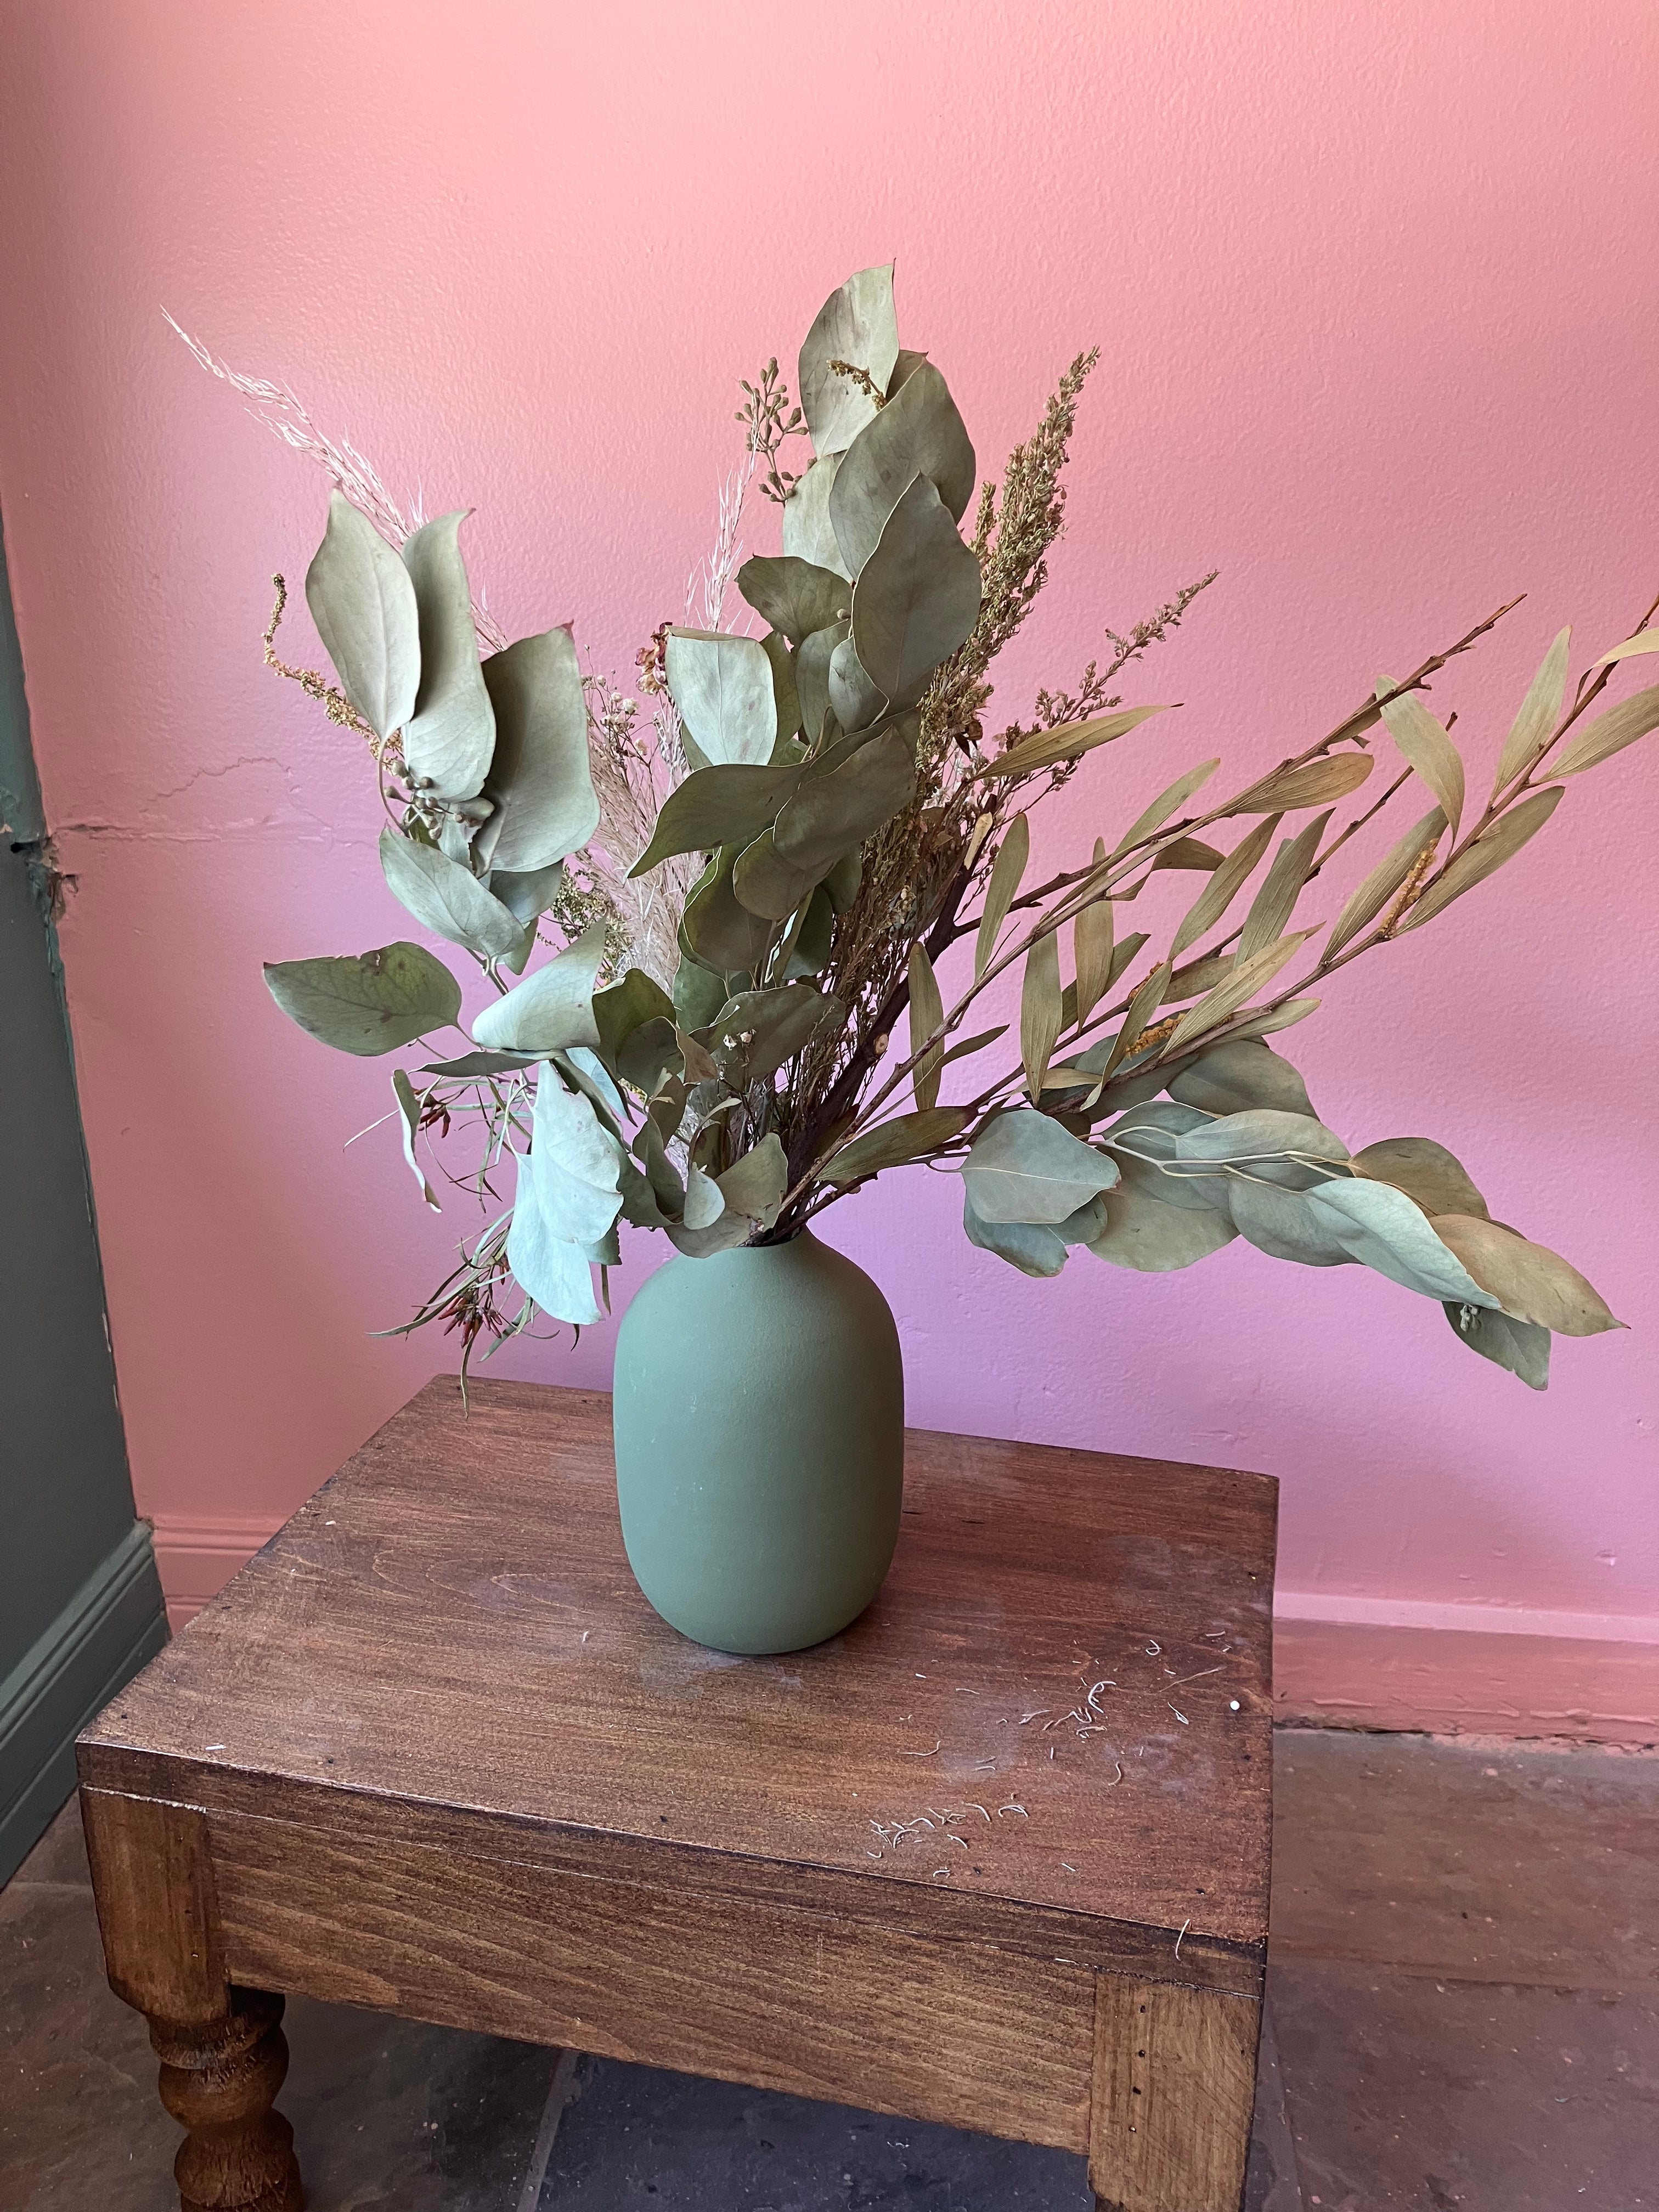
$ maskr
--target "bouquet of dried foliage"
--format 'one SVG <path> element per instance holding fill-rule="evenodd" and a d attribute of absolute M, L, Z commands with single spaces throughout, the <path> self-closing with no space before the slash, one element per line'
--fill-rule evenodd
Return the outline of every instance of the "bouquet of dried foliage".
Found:
<path fill-rule="evenodd" d="M 987 733 L 991 669 L 1041 592 L 1063 515 L 1062 469 L 1092 352 L 1066 370 L 1033 434 L 975 498 L 976 455 L 939 368 L 899 343 L 890 266 L 859 272 L 827 300 L 800 349 L 796 406 L 772 362 L 744 395 L 745 459 L 722 499 L 716 550 L 688 594 L 688 622 L 660 628 L 640 656 L 643 702 L 582 668 L 567 628 L 508 642 L 472 600 L 453 514 L 410 528 L 360 455 L 319 439 L 290 392 L 234 378 L 289 441 L 324 459 L 337 483 L 306 595 L 339 681 L 285 667 L 267 634 L 267 657 L 368 742 L 386 804 L 380 855 L 388 890 L 422 926 L 476 961 L 495 994 L 448 1057 L 433 1042 L 461 1018 L 462 986 L 418 943 L 267 967 L 276 1003 L 322 1042 L 363 1056 L 421 1049 L 391 1076 L 406 1157 L 430 1206 L 433 1139 L 464 1140 L 484 1225 L 416 1318 L 501 1340 L 543 1315 L 577 1326 L 596 1320 L 623 1223 L 661 1231 L 684 1255 L 781 1240 L 882 1172 L 917 1163 L 960 1175 L 968 1239 L 1030 1275 L 1059 1274 L 1071 1249 L 1143 1273 L 1183 1268 L 1240 1236 L 1275 1257 L 1322 1267 L 1358 1261 L 1442 1305 L 1461 1341 L 1540 1389 L 1553 1332 L 1587 1335 L 1620 1324 L 1567 1261 L 1496 1220 L 1464 1166 L 1431 1138 L 1402 1136 L 1353 1152 L 1317 1117 L 1295 1067 L 1265 1042 L 1315 1012 L 1325 978 L 1446 913 L 1541 831 L 1573 781 L 1659 724 L 1659 685 L 1591 714 L 1621 659 L 1659 647 L 1651 615 L 1570 685 L 1569 630 L 1557 635 L 1504 738 L 1488 797 L 1469 801 L 1462 753 L 1422 695 L 1508 608 L 1398 678 L 1384 678 L 1334 727 L 1243 788 L 1213 799 L 1216 757 L 1184 769 L 1133 820 L 1096 830 L 1101 786 L 1073 784 L 1079 762 L 1164 710 L 1122 702 L 1113 684 L 1179 622 L 1206 577 L 1090 663 L 1074 694 L 1039 692 L 1030 722 Z M 1068 787 L 1084 858 L 1040 884 L 1028 881 L 1029 811 Z M 781 505 L 783 551 L 736 568 L 744 628 L 721 627 L 745 493 Z M 1167 941 L 1123 927 L 1151 877 L 1174 869 L 1198 888 Z M 1332 863 L 1399 798 L 1416 817 L 1338 902 Z M 1018 1030 L 981 1012 L 1010 970 L 1020 979 Z M 814 456 L 799 474 L 780 465 L 802 436 Z M 530 966 L 544 925 L 558 949 Z"/>

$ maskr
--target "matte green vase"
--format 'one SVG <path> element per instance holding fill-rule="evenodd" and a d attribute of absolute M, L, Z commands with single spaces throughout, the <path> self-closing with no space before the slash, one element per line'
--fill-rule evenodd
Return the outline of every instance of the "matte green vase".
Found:
<path fill-rule="evenodd" d="M 617 1335 L 614 1390 L 616 1464 L 623 1538 L 630 1565 L 646 1597 L 664 1619 L 696 1642 L 743 1655 L 790 1651 L 816 1644 L 846 1627 L 872 1600 L 890 1565 L 899 1528 L 902 1478 L 903 1377 L 896 1328 L 881 1291 L 857 1266 L 804 1231 L 783 1245 L 737 1249 L 700 1260 L 678 1255 L 647 1280 L 629 1305 Z"/>

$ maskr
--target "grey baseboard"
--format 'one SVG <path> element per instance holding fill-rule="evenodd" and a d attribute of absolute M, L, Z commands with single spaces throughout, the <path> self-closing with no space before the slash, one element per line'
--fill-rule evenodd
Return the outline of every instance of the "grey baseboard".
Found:
<path fill-rule="evenodd" d="M 103 1561 L 0 1684 L 0 1884 L 9 1879 L 76 1784 L 74 1741 L 80 1730 L 167 1639 L 167 1620 L 149 1524 L 140 1522 Z"/>

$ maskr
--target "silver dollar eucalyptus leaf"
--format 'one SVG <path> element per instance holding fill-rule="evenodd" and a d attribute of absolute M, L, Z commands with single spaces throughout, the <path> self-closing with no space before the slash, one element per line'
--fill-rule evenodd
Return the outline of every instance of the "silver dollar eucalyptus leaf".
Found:
<path fill-rule="evenodd" d="M 1227 1207 L 1235 1227 L 1255 1247 L 1274 1258 L 1308 1266 L 1324 1267 L 1358 1263 L 1354 1255 L 1307 1201 L 1306 1193 L 1242 1176 L 1234 1178 L 1226 1188 Z"/>
<path fill-rule="evenodd" d="M 734 866 L 732 880 L 734 896 L 751 914 L 781 921 L 793 915 L 816 888 L 822 869 L 800 870 L 777 853 L 773 830 L 768 830 L 743 849 Z"/>
<path fill-rule="evenodd" d="M 840 1001 L 803 981 L 769 989 L 740 993 L 730 1000 L 698 1039 L 708 1048 L 723 1079 L 734 1091 L 771 1076 L 828 1021 L 839 1018 L 843 1011 Z"/>
<path fill-rule="evenodd" d="M 388 824 L 381 830 L 379 846 L 383 874 L 394 896 L 425 927 L 486 959 L 510 959 L 528 951 L 526 927 L 465 868 L 435 848 L 416 842 Z"/>
<path fill-rule="evenodd" d="M 419 621 L 414 586 L 398 555 L 362 514 L 337 491 L 331 495 L 326 532 L 306 575 L 306 597 L 314 622 L 350 704 L 383 739 L 406 723 L 414 710 L 420 678 Z"/>
<path fill-rule="evenodd" d="M 515 1201 L 507 1243 L 507 1262 L 516 1280 L 535 1305 L 552 1318 L 580 1328 L 599 1321 L 600 1310 L 594 1296 L 590 1265 L 580 1246 L 554 1235 L 542 1217 L 529 1158 L 520 1158 Z"/>
<path fill-rule="evenodd" d="M 798 392 L 817 454 L 842 453 L 878 410 L 878 395 L 884 395 L 897 364 L 899 348 L 893 293 L 893 266 L 890 264 L 857 272 L 830 295 L 817 314 L 802 345 L 798 365 Z M 833 365 L 838 362 L 864 373 L 862 379 Z"/>
<path fill-rule="evenodd" d="M 801 782 L 799 767 L 728 764 L 694 771 L 671 793 L 662 805 L 650 843 L 629 872 L 630 878 L 642 876 L 668 857 L 684 853 L 712 851 L 725 844 L 744 845 L 769 824 Z"/>
<path fill-rule="evenodd" d="M 850 617 L 850 587 L 844 575 L 794 556 L 752 557 L 738 570 L 736 580 L 743 597 L 769 623 L 797 647 L 813 633 Z"/>
<path fill-rule="evenodd" d="M 1352 1164 L 1356 1171 L 1369 1179 L 1390 1184 L 1406 1193 L 1431 1217 L 1452 1213 L 1487 1218 L 1490 1208 L 1462 1166 L 1443 1146 L 1425 1138 L 1408 1137 L 1376 1142 L 1353 1156 Z"/>
<path fill-rule="evenodd" d="M 527 927 L 538 920 L 556 897 L 565 877 L 562 861 L 547 867 L 522 872 L 492 869 L 488 887 L 520 922 Z"/>
<path fill-rule="evenodd" d="M 759 640 L 718 633 L 671 628 L 666 639 L 665 665 L 669 690 L 690 736 L 709 763 L 766 763 L 779 732 L 771 665 Z"/>
<path fill-rule="evenodd" d="M 1067 1257 L 1067 1242 L 1056 1227 L 1014 1222 L 985 1222 L 975 1213 L 969 1196 L 964 1195 L 963 1229 L 969 1243 L 991 1252 L 1030 1277 L 1051 1278 L 1061 1273 Z"/>
<path fill-rule="evenodd" d="M 1307 1202 L 1336 1240 L 1358 1261 L 1407 1288 L 1443 1302 L 1462 1301 L 1479 1306 L 1498 1306 L 1502 1301 L 1483 1288 L 1440 1237 L 1421 1209 L 1403 1193 L 1387 1184 L 1345 1178 L 1324 1183 L 1306 1194 Z"/>
<path fill-rule="evenodd" d="M 830 519 L 848 574 L 857 577 L 875 549 L 889 515 L 911 481 L 920 474 L 931 480 L 952 519 L 959 522 L 971 499 L 976 471 L 975 451 L 942 374 L 929 363 L 923 363 L 908 378 L 900 392 L 870 419 L 852 442 L 835 480 L 830 503 Z"/>
<path fill-rule="evenodd" d="M 460 988 L 448 969 L 422 946 L 402 941 L 354 957 L 331 957 L 264 964 L 264 979 L 276 1005 L 302 1029 L 332 1047 L 361 1056 L 376 1056 L 396 1049 L 458 1019 L 461 1004 Z"/>
<path fill-rule="evenodd" d="M 1111 1189 L 1120 1179 L 1116 1163 L 1073 1136 L 1049 1116 L 1024 1108 L 1000 1114 L 976 1135 L 963 1170 L 970 1202 L 981 1222 L 1052 1224 L 1062 1222 L 1097 1192 Z"/>
<path fill-rule="evenodd" d="M 1121 1186 L 1105 1195 L 1107 1223 L 1104 1231 L 1087 1244 L 1095 1257 L 1116 1266 L 1147 1273 L 1174 1272 L 1195 1263 L 1228 1243 L 1237 1233 L 1231 1218 L 1207 1207 L 1173 1206 L 1164 1202 L 1155 1182 L 1155 1172 L 1126 1164 Z"/>
<path fill-rule="evenodd" d="M 583 848 L 599 825 L 601 809 L 592 782 L 586 706 L 574 644 L 568 629 L 559 629 L 520 641 L 483 661 L 481 672 L 495 714 L 495 748 L 484 791 L 501 820 L 490 854 L 491 868 L 523 874 L 544 870 Z"/>
<path fill-rule="evenodd" d="M 809 778 L 780 813 L 773 836 L 779 858 L 807 872 L 825 869 L 902 810 L 914 794 L 915 775 L 915 749 L 904 726 L 895 726 L 863 745 L 830 774 Z"/>
<path fill-rule="evenodd" d="M 457 511 L 426 524 L 406 540 L 402 557 L 414 587 L 419 621 L 420 683 L 413 714 L 404 726 L 402 751 L 412 781 L 444 799 L 468 799 L 480 793 L 491 762 L 495 737 L 494 713 L 481 671 L 469 583 L 459 547 L 458 532 L 465 511 Z"/>
<path fill-rule="evenodd" d="M 591 1101 L 580 1092 L 567 1090 L 557 1071 L 546 1066 L 538 1079 L 527 1166 L 543 1222 L 550 1235 L 586 1247 L 606 1235 L 622 1207 L 620 1181 L 625 1154 L 614 1135 L 602 1126 Z"/>
<path fill-rule="evenodd" d="M 1504 1225 L 1480 1217 L 1446 1215 L 1436 1218 L 1436 1233 L 1511 1318 L 1571 1336 L 1589 1335 L 1624 1327 L 1588 1280 L 1558 1255 Z"/>
<path fill-rule="evenodd" d="M 842 576 L 843 587 L 850 590 L 850 580 L 843 575 L 842 557 L 830 515 L 830 500 L 842 456 L 832 453 L 817 459 L 791 489 L 782 513 L 782 544 L 785 556 Z"/>
<path fill-rule="evenodd" d="M 849 636 L 838 644 L 830 656 L 828 675 L 828 696 L 830 707 L 844 732 L 860 732 L 877 722 L 888 703 L 885 696 L 872 680 L 859 660 L 854 639 Z"/>
<path fill-rule="evenodd" d="M 773 629 L 760 641 L 771 667 L 779 745 L 796 737 L 800 730 L 800 710 L 793 659 L 787 640 L 781 633 Z"/>
<path fill-rule="evenodd" d="M 917 477 L 899 498 L 854 589 L 852 635 L 859 664 L 895 706 L 911 706 L 920 698 L 935 668 L 969 638 L 979 615 L 981 581 L 977 557 L 962 539 L 936 489 L 926 477 Z"/>
<path fill-rule="evenodd" d="M 1271 1108 L 1285 1113 L 1316 1118 L 1301 1075 L 1290 1064 L 1259 1041 L 1229 1040 L 1196 1056 L 1166 1087 L 1171 1098 L 1219 1115 L 1231 1115 L 1254 1107 Z"/>
<path fill-rule="evenodd" d="M 1456 1303 L 1445 1303 L 1443 1307 L 1455 1334 L 1468 1347 L 1521 1379 L 1529 1388 L 1539 1392 L 1548 1388 L 1551 1333 L 1546 1328 L 1515 1320 L 1502 1312 Z"/>
<path fill-rule="evenodd" d="M 746 908 L 735 896 L 732 878 L 739 848 L 724 846 L 689 896 L 682 923 L 684 945 L 702 964 L 717 975 L 752 974 L 768 950 L 773 936 L 773 923 Z M 717 1003 L 723 1003 L 726 994 L 722 988 Z"/>
<path fill-rule="evenodd" d="M 830 664 L 836 651 L 850 635 L 850 622 L 840 622 L 809 635 L 797 653 L 794 669 L 803 733 L 810 743 L 816 744 L 823 735 L 826 718 L 830 713 L 829 681 Z"/>
<path fill-rule="evenodd" d="M 605 925 L 596 922 L 572 945 L 477 1015 L 471 1031 L 476 1042 L 489 1049 L 504 1049 L 543 1054 L 575 1046 L 594 1047 L 600 1040 L 591 1003 L 606 947 Z"/>
<path fill-rule="evenodd" d="M 719 1176 L 718 1181 L 727 1212 L 742 1214 L 763 1229 L 773 1226 L 788 1185 L 787 1160 L 781 1141 L 775 1133 L 769 1133 Z"/>

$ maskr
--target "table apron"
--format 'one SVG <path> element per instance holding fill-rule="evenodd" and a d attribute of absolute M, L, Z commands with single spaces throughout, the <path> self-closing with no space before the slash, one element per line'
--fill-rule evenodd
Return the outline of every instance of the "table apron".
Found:
<path fill-rule="evenodd" d="M 234 1983 L 299 1994 L 957 2125 L 1079 2152 L 1088 2149 L 1097 1976 L 1087 1969 L 972 1944 L 927 1940 L 817 1911 L 756 1905 L 387 1841 L 353 1843 L 270 1819 L 210 1812 L 206 1816 L 227 1971 Z"/>

